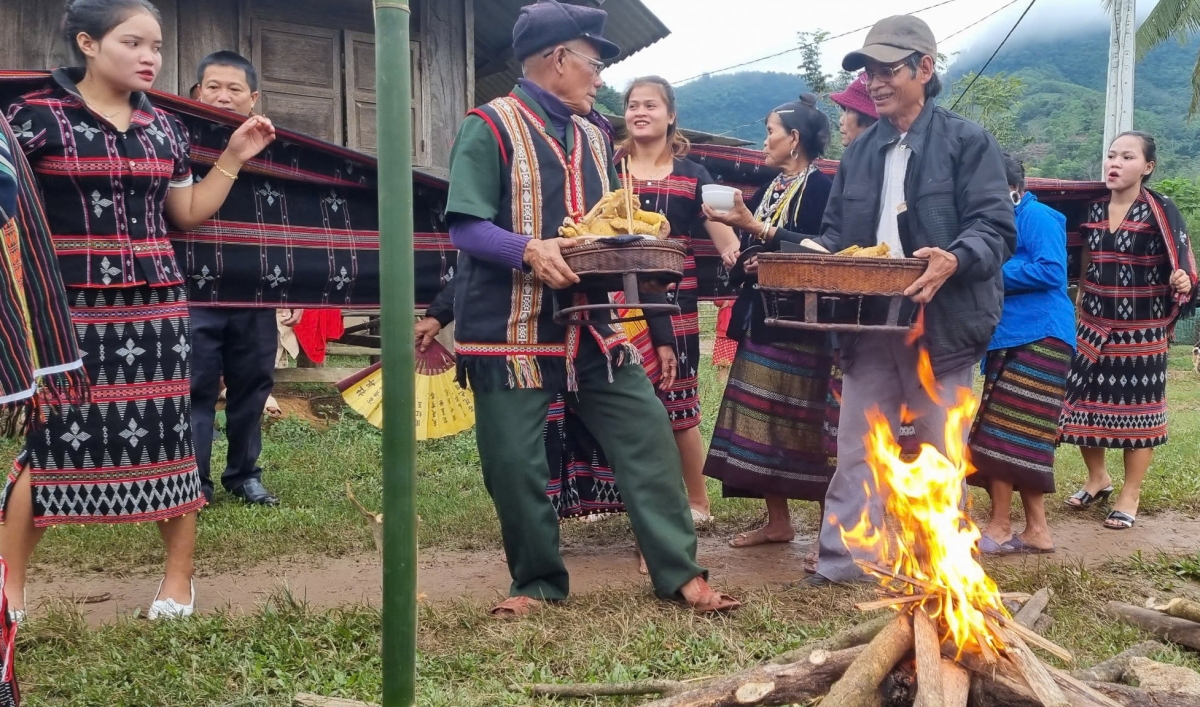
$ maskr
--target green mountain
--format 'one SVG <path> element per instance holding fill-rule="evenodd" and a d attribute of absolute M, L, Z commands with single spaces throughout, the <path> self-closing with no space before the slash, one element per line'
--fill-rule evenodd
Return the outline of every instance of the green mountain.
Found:
<path fill-rule="evenodd" d="M 1024 89 L 1016 111 L 1017 126 L 1026 144 L 1018 150 L 1033 175 L 1069 179 L 1095 179 L 1100 169 L 1108 43 L 1107 30 L 1089 32 L 1065 39 L 1017 41 L 1006 47 L 990 65 L 985 77 L 1003 74 L 1019 78 Z M 1184 44 L 1169 42 L 1155 49 L 1137 67 L 1135 128 L 1150 132 L 1158 138 L 1160 176 L 1200 176 L 1200 120 L 1187 121 L 1192 68 L 1200 51 L 1200 34 Z M 726 133 L 757 142 L 763 137 L 762 119 L 770 109 L 793 98 L 805 88 L 798 74 L 746 72 L 704 77 L 676 88 L 682 125 L 713 133 Z M 959 54 L 947 74 L 947 86 L 984 64 L 994 45 Z M 942 103 L 948 105 L 957 97 L 947 90 Z"/>
<path fill-rule="evenodd" d="M 764 120 L 771 110 L 798 97 L 807 87 L 797 74 L 769 72 L 741 72 L 704 77 L 678 87 L 676 93 L 681 125 L 690 129 L 733 136 L 760 144 L 765 136 Z"/>

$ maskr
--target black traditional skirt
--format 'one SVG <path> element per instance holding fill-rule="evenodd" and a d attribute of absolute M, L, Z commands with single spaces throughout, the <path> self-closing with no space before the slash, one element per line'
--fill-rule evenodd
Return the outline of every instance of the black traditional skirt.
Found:
<path fill-rule="evenodd" d="M 160 521 L 195 511 L 204 505 L 192 444 L 190 382 L 191 335 L 185 287 L 181 286 L 85 289 L 68 288 L 71 313 L 91 390 L 91 403 L 51 414 L 47 423 L 29 435 L 9 477 L 2 504 L 6 510 L 9 490 L 23 469 L 29 468 L 36 526 Z"/>
<path fill-rule="evenodd" d="M 599 445 L 583 423 L 566 405 L 564 396 L 558 395 L 550 407 L 544 437 L 550 476 L 546 491 L 560 520 L 623 512 L 625 508 L 617 488 L 614 474 Z"/>
<path fill-rule="evenodd" d="M 1055 489 L 1053 472 L 1058 426 L 1073 356 L 1073 347 L 1057 339 L 1048 338 L 1022 346 L 988 352 L 981 406 L 974 423 L 969 442 L 972 462 L 977 471 L 967 478 L 971 485 L 987 488 L 991 480 L 1005 481 L 1022 491 L 1053 493 Z"/>
<path fill-rule="evenodd" d="M 1072 363 L 1063 413 L 1060 422 L 1060 443 L 1088 448 L 1140 449 L 1159 446 L 1168 442 L 1166 388 L 1169 350 L 1167 328 L 1160 326 L 1114 331 L 1102 340 L 1085 320 L 1077 323 L 1079 348 Z"/>

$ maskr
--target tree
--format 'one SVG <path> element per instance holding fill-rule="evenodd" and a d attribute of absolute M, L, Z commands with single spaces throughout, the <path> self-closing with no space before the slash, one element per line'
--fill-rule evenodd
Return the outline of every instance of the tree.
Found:
<path fill-rule="evenodd" d="M 799 67 L 802 76 L 810 91 L 819 95 L 826 94 L 829 90 L 830 76 L 824 72 L 821 61 L 821 45 L 831 34 L 824 30 L 816 30 L 811 32 L 802 32 L 798 34 L 799 44 L 801 55 L 801 63 Z"/>
<path fill-rule="evenodd" d="M 603 113 L 607 113 L 613 115 L 622 115 L 624 112 L 623 97 L 614 89 L 605 82 L 597 92 L 596 104 L 596 109 Z"/>
<path fill-rule="evenodd" d="M 964 76 L 955 83 L 950 92 L 950 96 L 959 96 L 956 112 L 980 124 L 994 136 L 1003 148 L 1014 151 L 1028 142 L 1019 123 L 1022 98 L 1024 94 L 1024 84 L 1020 78 L 1003 74 L 976 77 L 975 72 Z M 969 85 L 971 90 L 964 94 Z"/>
<path fill-rule="evenodd" d="M 1136 39 L 1137 57 L 1139 62 L 1150 50 L 1169 39 L 1174 38 L 1184 42 L 1191 33 L 1200 28 L 1200 3 L 1193 0 L 1160 0 L 1137 31 Z M 1200 54 L 1192 69 L 1192 93 L 1188 117 L 1194 116 L 1200 108 Z M 1103 0 L 1103 5 L 1110 13 L 1112 9 L 1111 0 Z"/>

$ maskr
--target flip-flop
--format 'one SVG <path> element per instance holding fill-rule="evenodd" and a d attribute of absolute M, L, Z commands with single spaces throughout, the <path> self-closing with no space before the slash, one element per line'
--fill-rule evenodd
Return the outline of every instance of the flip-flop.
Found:
<path fill-rule="evenodd" d="M 527 596 L 515 596 L 507 599 L 490 610 L 489 614 L 493 617 L 501 619 L 526 617 L 533 613 L 542 607 L 542 602 Z"/>
<path fill-rule="evenodd" d="M 1015 534 L 1012 539 L 1000 545 L 1001 548 L 1010 551 L 1006 554 L 1053 554 L 1057 551 L 1054 547 L 1048 548 L 1039 548 L 1025 543 Z"/>
<path fill-rule="evenodd" d="M 979 544 L 980 551 L 983 555 L 994 556 L 1003 556 L 1017 554 L 1023 552 L 1010 545 L 1016 537 L 1015 534 L 1012 539 L 1003 543 L 998 543 L 993 539 L 986 535 L 982 535 Z"/>
<path fill-rule="evenodd" d="M 734 611 L 742 607 L 742 603 L 728 594 L 711 591 L 699 602 L 685 602 L 696 614 L 705 614 L 724 613 Z"/>
<path fill-rule="evenodd" d="M 736 549 L 740 549 L 769 544 L 779 544 L 790 543 L 793 539 L 783 540 L 772 540 L 767 537 L 764 530 L 760 528 L 755 530 L 737 534 L 729 542 L 729 546 Z"/>

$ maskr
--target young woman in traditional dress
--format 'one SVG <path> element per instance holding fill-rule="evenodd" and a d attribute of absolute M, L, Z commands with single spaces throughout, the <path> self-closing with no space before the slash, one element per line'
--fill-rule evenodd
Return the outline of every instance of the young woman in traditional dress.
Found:
<path fill-rule="evenodd" d="M 977 471 L 968 477 L 969 484 L 987 489 L 992 501 L 991 517 L 982 531 L 980 547 L 985 554 L 1047 553 L 1055 548 L 1045 516 L 1044 495 L 1055 491 L 1053 467 L 1059 420 L 1075 346 L 1074 307 L 1067 292 L 1066 218 L 1025 190 L 1024 166 L 1012 156 L 1005 155 L 1005 168 L 1016 211 L 1017 243 L 1015 255 L 1002 266 L 1005 295 L 1003 314 L 984 360 L 984 396 L 970 436 L 971 459 Z M 1014 490 L 1020 493 L 1026 521 L 1023 533 L 1014 534 L 1010 516 Z"/>
<path fill-rule="evenodd" d="M 233 133 L 225 150 L 203 181 L 192 179 L 187 131 L 177 119 L 153 106 L 146 95 L 162 67 L 160 13 L 149 0 L 72 0 L 63 19 L 63 33 L 82 67 L 54 71 L 51 87 L 22 97 L 6 113 L 38 178 L 90 386 L 92 403 L 51 412 L 46 425 L 28 437 L 4 489 L 0 551 L 11 567 L 5 592 L 14 611 L 23 615 L 27 563 L 48 525 L 156 522 L 166 547 L 165 577 L 147 615 L 152 619 L 190 616 L 194 608 L 193 563 L 197 511 L 204 505 L 191 439 L 189 381 L 190 334 L 185 285 L 167 236 L 167 219 L 177 230 L 192 230 L 220 209 L 243 164 L 274 140 L 274 127 L 265 117 L 250 117 Z"/>
<path fill-rule="evenodd" d="M 1142 482 L 1153 458 L 1153 449 L 1167 442 L 1166 385 L 1169 347 L 1168 336 L 1180 314 L 1193 306 L 1197 281 L 1195 265 L 1184 220 L 1174 203 L 1145 186 L 1156 166 L 1156 143 L 1146 133 L 1130 132 L 1118 136 L 1110 146 L 1103 168 L 1109 197 L 1092 205 L 1082 229 L 1083 264 L 1078 297 L 1077 350 L 1072 365 L 1060 430 L 1062 443 L 1079 446 L 1089 473 L 1085 486 L 1065 502 L 1073 508 L 1085 508 L 1106 501 L 1114 491 L 1105 461 L 1106 449 L 1123 450 L 1124 484 L 1103 525 L 1110 529 L 1129 529 L 1135 524 Z"/>
<path fill-rule="evenodd" d="M 724 496 L 765 498 L 769 517 L 766 526 L 734 537 L 730 544 L 735 547 L 790 542 L 794 537 L 788 506 L 789 498 L 822 503 L 834 468 L 835 448 L 825 433 L 826 402 L 834 359 L 829 334 L 767 327 L 762 300 L 752 281 L 758 265 L 752 256 L 745 264 L 746 279 L 733 310 L 728 336 L 740 341 L 718 416 L 703 474 L 722 480 Z M 782 171 L 747 204 L 738 195 L 733 209 L 724 214 L 705 207 L 707 218 L 730 226 L 742 232 L 741 249 L 757 246 L 766 251 L 778 251 L 782 240 L 797 242 L 819 233 L 832 180 L 816 168 L 815 160 L 823 155 L 830 138 L 829 119 L 816 106 L 816 98 L 807 94 L 798 102 L 788 103 L 771 112 L 766 121 L 765 162 Z"/>
<path fill-rule="evenodd" d="M 710 509 L 703 472 L 704 452 L 699 430 L 701 410 L 698 381 L 700 352 L 696 264 L 691 240 L 701 227 L 732 266 L 740 242 L 730 226 L 703 218 L 701 188 L 714 181 L 704 167 L 685 158 L 690 144 L 679 131 L 674 88 L 663 78 L 652 76 L 635 79 L 624 94 L 626 138 L 617 157 L 626 156 L 630 174 L 643 210 L 664 214 L 671 225 L 670 239 L 686 246 L 684 277 L 678 288 L 669 295 L 669 301 L 679 306 L 682 313 L 672 318 L 667 341 L 653 347 L 643 344 L 643 358 L 674 429 L 693 517 L 698 525 L 708 522 Z M 650 342 L 650 337 L 641 337 L 641 342 Z"/>

